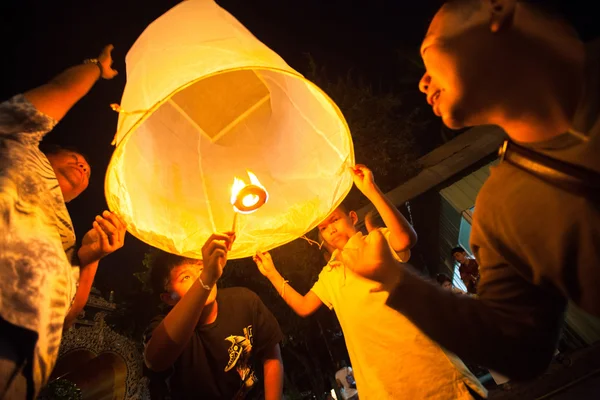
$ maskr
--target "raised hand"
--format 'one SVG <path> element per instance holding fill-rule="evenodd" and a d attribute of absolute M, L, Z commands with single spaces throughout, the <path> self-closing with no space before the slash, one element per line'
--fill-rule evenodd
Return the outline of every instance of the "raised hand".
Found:
<path fill-rule="evenodd" d="M 104 47 L 102 51 L 98 57 L 98 61 L 102 67 L 102 73 L 101 77 L 104 79 L 111 79 L 115 77 L 118 73 L 118 71 L 112 68 L 113 59 L 111 53 L 114 48 L 115 47 L 111 44 Z"/>
<path fill-rule="evenodd" d="M 350 168 L 352 175 L 354 183 L 356 186 L 364 195 L 368 197 L 378 189 L 374 181 L 374 177 L 372 171 L 364 165 L 358 164 Z"/>
<path fill-rule="evenodd" d="M 270 253 L 266 252 L 258 252 L 252 257 L 257 266 L 259 270 L 264 276 L 268 278 L 274 275 L 277 271 L 272 260 Z"/>
<path fill-rule="evenodd" d="M 201 278 L 205 285 L 213 286 L 221 276 L 227 261 L 227 254 L 231 247 L 235 239 L 235 232 L 227 232 L 225 233 L 215 233 L 209 237 L 202 248 L 203 265 L 204 265 L 201 275 Z"/>
<path fill-rule="evenodd" d="M 82 245 L 78 252 L 78 256 L 82 266 L 95 262 L 119 249 L 123 246 L 126 232 L 126 228 L 125 224 L 115 212 L 104 211 L 101 216 L 96 216 L 92 229 L 86 233 L 82 240 Z"/>

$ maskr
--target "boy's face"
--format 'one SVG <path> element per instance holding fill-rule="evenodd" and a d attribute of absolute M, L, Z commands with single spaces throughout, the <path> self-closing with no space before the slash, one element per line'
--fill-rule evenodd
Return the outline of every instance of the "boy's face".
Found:
<path fill-rule="evenodd" d="M 168 286 L 168 293 L 164 293 L 161 297 L 164 302 L 170 305 L 174 305 L 188 292 L 190 288 L 198 279 L 203 269 L 203 263 L 199 260 L 198 263 L 185 263 L 176 267 L 171 270 Z M 214 286 L 206 301 L 205 306 L 215 301 L 217 291 L 216 286 Z"/>
<path fill-rule="evenodd" d="M 452 284 L 448 281 L 444 281 L 442 285 L 442 288 L 449 290 L 452 289 Z"/>
<path fill-rule="evenodd" d="M 453 255 L 455 259 L 455 260 L 459 262 L 460 263 L 464 262 L 466 259 L 466 252 L 457 252 Z"/>
<path fill-rule="evenodd" d="M 338 208 L 324 221 L 318 226 L 319 231 L 326 243 L 333 248 L 341 250 L 346 244 L 349 239 L 357 232 L 355 226 L 358 219 L 355 212 L 345 213 L 342 209 Z"/>

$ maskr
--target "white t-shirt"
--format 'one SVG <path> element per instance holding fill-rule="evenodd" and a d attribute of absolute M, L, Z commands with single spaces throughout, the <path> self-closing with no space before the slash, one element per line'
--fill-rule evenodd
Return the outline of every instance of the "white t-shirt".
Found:
<path fill-rule="evenodd" d="M 336 380 L 340 382 L 343 386 L 341 393 L 344 400 L 348 399 L 354 396 L 358 393 L 356 388 L 351 388 L 346 378 L 348 375 L 352 375 L 353 371 L 351 367 L 344 367 L 337 371 L 335 375 Z"/>
<path fill-rule="evenodd" d="M 440 346 L 431 340 L 404 316 L 386 305 L 388 293 L 383 291 L 372 291 L 380 285 L 353 273 L 351 266 L 343 264 L 339 259 L 351 260 L 354 252 L 362 245 L 367 237 L 358 231 L 348 242 L 342 251 L 335 251 L 329 263 L 320 274 L 319 279 L 311 289 L 325 305 L 335 310 L 343 331 L 361 400 L 410 399 L 462 400 L 473 399 L 467 389 L 466 384 L 483 397 L 487 397 L 487 391 L 456 356 L 443 350 Z M 407 262 L 411 253 L 397 255 L 399 261 Z M 385 237 L 389 239 L 389 230 L 381 229 Z"/>

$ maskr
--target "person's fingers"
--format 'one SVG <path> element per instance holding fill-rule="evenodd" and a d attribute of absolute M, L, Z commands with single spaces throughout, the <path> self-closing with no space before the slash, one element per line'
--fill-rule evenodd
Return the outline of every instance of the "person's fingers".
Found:
<path fill-rule="evenodd" d="M 115 47 L 111 44 L 107 45 L 102 49 L 100 56 L 100 58 L 104 58 L 111 57 L 111 53 L 114 48 Z"/>
<path fill-rule="evenodd" d="M 219 267 L 223 268 L 227 260 L 226 254 L 227 256 L 227 251 L 222 249 L 215 249 L 215 251 L 211 254 L 211 258 L 215 258 L 213 259 L 218 262 Z"/>
<path fill-rule="evenodd" d="M 229 236 L 225 234 L 219 233 L 213 233 L 206 241 L 202 248 L 202 250 L 207 249 L 212 242 L 216 240 L 226 241 L 229 240 Z"/>
<path fill-rule="evenodd" d="M 211 257 L 217 258 L 221 258 L 226 256 L 227 252 L 227 250 L 222 248 L 217 248 L 211 253 Z"/>
<path fill-rule="evenodd" d="M 93 223 L 93 227 L 96 231 L 98 234 L 100 238 L 101 248 L 108 248 L 110 245 L 108 236 L 98 222 L 94 221 Z"/>
<path fill-rule="evenodd" d="M 119 242 L 119 237 L 117 228 L 110 221 L 99 216 L 96 216 L 95 222 L 98 224 L 108 237 L 110 244 L 113 245 Z"/>
<path fill-rule="evenodd" d="M 119 72 L 112 67 L 113 61 L 111 53 L 114 48 L 115 47 L 111 44 L 104 47 L 100 54 L 98 58 L 102 66 L 102 78 L 107 79 L 111 79 L 115 77 Z"/>
<path fill-rule="evenodd" d="M 226 241 L 220 240 L 213 240 L 209 245 L 206 251 L 209 257 L 213 256 L 213 254 L 217 251 L 222 251 L 227 252 L 228 248 L 228 245 Z"/>
<path fill-rule="evenodd" d="M 107 234 L 109 234 L 109 238 L 113 239 L 117 243 L 112 243 L 114 244 L 123 242 L 125 233 L 125 229 L 120 220 L 111 213 L 105 210 L 102 215 L 105 223 L 111 224 L 114 228 L 112 233 L 107 230 Z M 110 226 L 109 229 L 110 231 Z"/>
<path fill-rule="evenodd" d="M 115 227 L 120 231 L 126 230 L 126 226 L 122 219 L 116 213 L 108 211 L 105 210 L 102 214 L 102 216 L 106 219 L 110 220 Z"/>

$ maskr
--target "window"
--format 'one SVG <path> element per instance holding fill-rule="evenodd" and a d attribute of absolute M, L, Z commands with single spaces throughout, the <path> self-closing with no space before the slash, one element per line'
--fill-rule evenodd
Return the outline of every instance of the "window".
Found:
<path fill-rule="evenodd" d="M 462 280 L 460 275 L 459 268 L 459 263 L 455 261 L 454 273 L 452 278 L 453 282 L 452 281 L 453 286 L 466 292 L 468 290 L 467 289 Z"/>
<path fill-rule="evenodd" d="M 462 212 L 462 215 L 460 223 L 458 244 L 466 251 L 469 256 L 474 258 L 469 244 L 471 230 L 472 216 L 475 208 L 474 206 Z M 458 288 L 462 290 L 467 291 L 466 287 L 462 281 L 459 270 L 459 262 L 454 261 L 453 285 Z"/>

